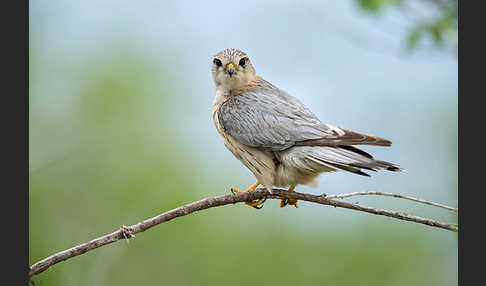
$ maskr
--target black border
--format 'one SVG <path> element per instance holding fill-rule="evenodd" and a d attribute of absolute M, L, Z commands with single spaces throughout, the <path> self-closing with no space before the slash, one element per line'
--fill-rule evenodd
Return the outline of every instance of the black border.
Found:
<path fill-rule="evenodd" d="M 2 128 L 2 170 L 2 187 L 1 211 L 2 225 L 2 252 L 8 255 L 2 255 L 3 261 L 1 285 L 28 285 L 29 246 L 28 235 L 28 188 L 29 184 L 28 167 L 28 135 L 29 131 L 28 124 L 29 67 L 28 63 L 29 55 L 29 1 L 8 1 L 2 3 L 1 10 L 3 14 L 0 21 L 3 30 L 1 43 L 2 53 L 2 108 L 1 116 Z"/>
<path fill-rule="evenodd" d="M 478 181 L 484 177 L 482 164 L 484 155 L 484 145 L 481 134 L 484 130 L 483 126 L 486 121 L 484 117 L 486 105 L 482 103 L 485 91 L 484 53 L 486 49 L 484 38 L 483 10 L 478 4 L 475 8 L 472 4 L 481 3 L 481 1 L 458 1 L 459 8 L 458 23 L 459 28 L 458 37 L 460 48 L 458 54 L 458 83 L 459 87 L 458 102 L 458 186 L 459 223 L 458 242 L 458 277 L 459 285 L 477 285 L 484 284 L 482 276 L 484 271 L 483 252 L 484 238 L 481 234 L 484 215 L 484 200 L 480 196 L 485 193 L 484 182 Z M 463 4 L 467 2 L 467 7 Z"/>

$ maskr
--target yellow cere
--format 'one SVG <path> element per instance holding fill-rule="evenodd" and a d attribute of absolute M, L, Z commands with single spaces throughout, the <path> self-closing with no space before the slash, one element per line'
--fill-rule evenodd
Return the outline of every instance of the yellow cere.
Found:
<path fill-rule="evenodd" d="M 226 70 L 228 70 L 231 66 L 231 68 L 236 69 L 233 63 L 229 63 L 228 65 L 227 63 Z"/>

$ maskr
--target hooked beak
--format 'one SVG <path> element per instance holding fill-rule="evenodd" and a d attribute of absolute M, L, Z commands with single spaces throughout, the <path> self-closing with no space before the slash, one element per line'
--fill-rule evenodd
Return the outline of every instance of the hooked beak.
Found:
<path fill-rule="evenodd" d="M 226 70 L 230 76 L 231 77 L 235 70 L 235 66 L 231 63 L 230 63 L 226 66 Z"/>

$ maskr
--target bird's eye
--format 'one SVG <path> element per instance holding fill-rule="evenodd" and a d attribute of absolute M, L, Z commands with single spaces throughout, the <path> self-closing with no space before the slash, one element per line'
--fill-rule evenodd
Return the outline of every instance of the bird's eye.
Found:
<path fill-rule="evenodd" d="M 240 58 L 239 65 L 243 67 L 244 67 L 248 59 L 246 57 L 241 59 Z"/>
<path fill-rule="evenodd" d="M 218 67 L 222 66 L 222 62 L 218 59 L 214 59 L 213 62 L 217 67 Z"/>

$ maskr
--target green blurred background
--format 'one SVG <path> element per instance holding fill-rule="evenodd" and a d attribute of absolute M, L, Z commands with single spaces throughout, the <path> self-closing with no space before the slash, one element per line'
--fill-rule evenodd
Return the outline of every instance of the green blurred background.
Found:
<path fill-rule="evenodd" d="M 457 29 L 455 1 L 247 1 L 48 1 L 30 0 L 29 203 L 29 260 L 31 264 L 47 256 L 192 201 L 229 192 L 230 187 L 245 188 L 254 182 L 253 176 L 224 146 L 213 125 L 211 111 L 214 89 L 210 73 L 211 57 L 224 48 L 233 47 L 248 52 L 259 74 L 277 86 L 299 98 L 324 122 L 387 138 L 394 142 L 391 148 L 364 147 L 377 158 L 394 162 L 407 170 L 403 173 L 379 172 L 368 178 L 342 172 L 320 176 L 318 189 L 299 186 L 297 191 L 330 194 L 370 190 L 399 193 L 450 205 L 457 206 Z M 260 212 L 241 204 L 215 208 L 174 220 L 137 235 L 135 239 L 115 243 L 58 264 L 33 279 L 41 285 L 457 285 L 457 233 L 379 216 L 299 202 L 299 209 L 278 207 L 279 201 L 268 201 Z M 390 198 L 362 197 L 347 200 L 457 223 L 457 213 Z"/>

